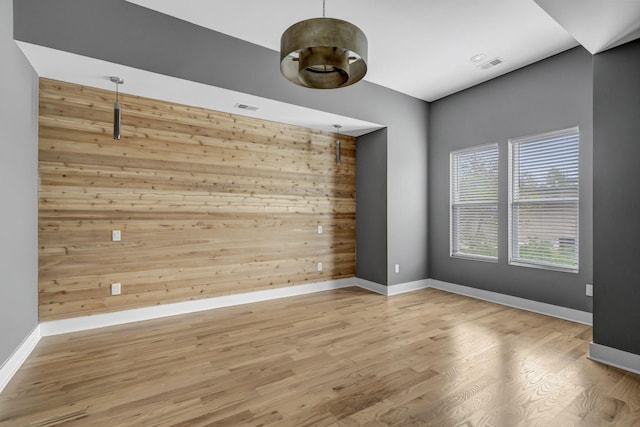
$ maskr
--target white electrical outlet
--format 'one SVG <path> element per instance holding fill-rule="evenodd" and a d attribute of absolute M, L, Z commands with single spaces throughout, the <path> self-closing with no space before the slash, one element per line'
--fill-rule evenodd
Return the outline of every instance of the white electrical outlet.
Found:
<path fill-rule="evenodd" d="M 395 264 L 395 273 L 399 273 L 400 272 L 400 268 L 399 264 Z"/>
<path fill-rule="evenodd" d="M 318 225 L 317 229 L 317 233 L 320 234 L 324 233 L 323 232 L 323 227 L 322 225 Z"/>
<path fill-rule="evenodd" d="M 112 230 L 112 241 L 121 241 L 121 230 Z"/>
<path fill-rule="evenodd" d="M 321 262 L 320 261 L 317 265 L 317 270 L 318 272 L 322 272 L 323 270 L 323 266 Z"/>
<path fill-rule="evenodd" d="M 120 295 L 121 293 L 121 283 L 112 283 L 111 286 L 111 295 Z"/>
<path fill-rule="evenodd" d="M 585 292 L 586 296 L 588 296 L 592 297 L 593 295 L 593 285 L 591 284 L 586 284 Z"/>

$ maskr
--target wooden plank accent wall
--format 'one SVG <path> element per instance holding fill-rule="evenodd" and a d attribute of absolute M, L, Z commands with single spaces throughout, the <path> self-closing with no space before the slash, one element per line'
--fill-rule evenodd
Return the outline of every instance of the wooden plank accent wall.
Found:
<path fill-rule="evenodd" d="M 347 277 L 355 275 L 355 138 L 342 136 L 342 165 L 335 165 L 335 134 L 122 94 L 122 140 L 112 139 L 114 92 L 52 80 L 40 79 L 39 154 L 39 304 L 41 320 L 52 320 Z M 110 296 L 110 283 L 122 282 L 122 296 Z M 112 242 L 110 234 L 112 229 L 122 230 L 122 242 Z M 323 262 L 323 272 L 316 271 L 318 262 Z M 323 234 L 317 234 L 317 225 L 323 225 Z"/>

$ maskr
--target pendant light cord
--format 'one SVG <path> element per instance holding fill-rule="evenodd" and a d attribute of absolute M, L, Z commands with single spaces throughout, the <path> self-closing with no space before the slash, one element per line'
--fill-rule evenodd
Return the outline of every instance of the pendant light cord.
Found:
<path fill-rule="evenodd" d="M 323 18 L 326 17 L 325 12 L 325 6 L 326 0 L 323 0 Z"/>

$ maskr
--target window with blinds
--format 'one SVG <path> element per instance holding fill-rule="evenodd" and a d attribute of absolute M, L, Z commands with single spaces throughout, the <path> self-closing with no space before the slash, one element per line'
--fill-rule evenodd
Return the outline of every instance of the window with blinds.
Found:
<path fill-rule="evenodd" d="M 492 261 L 497 261 L 498 255 L 498 144 L 490 144 L 463 150 L 450 152 L 450 251 L 452 257 L 461 257 Z"/>
<path fill-rule="evenodd" d="M 574 272 L 578 272 L 579 222 L 579 129 L 575 127 L 569 129 L 523 138 L 509 140 L 509 263 L 513 264 Z"/>

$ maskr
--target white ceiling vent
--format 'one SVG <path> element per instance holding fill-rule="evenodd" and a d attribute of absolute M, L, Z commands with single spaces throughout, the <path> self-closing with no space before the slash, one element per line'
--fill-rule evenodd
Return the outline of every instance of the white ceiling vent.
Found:
<path fill-rule="evenodd" d="M 234 107 L 235 108 L 251 111 L 256 111 L 260 108 L 258 107 L 245 104 L 237 103 L 236 103 Z"/>
<path fill-rule="evenodd" d="M 493 59 L 477 66 L 482 70 L 487 70 L 503 63 L 503 60 L 500 58 L 495 58 Z"/>

